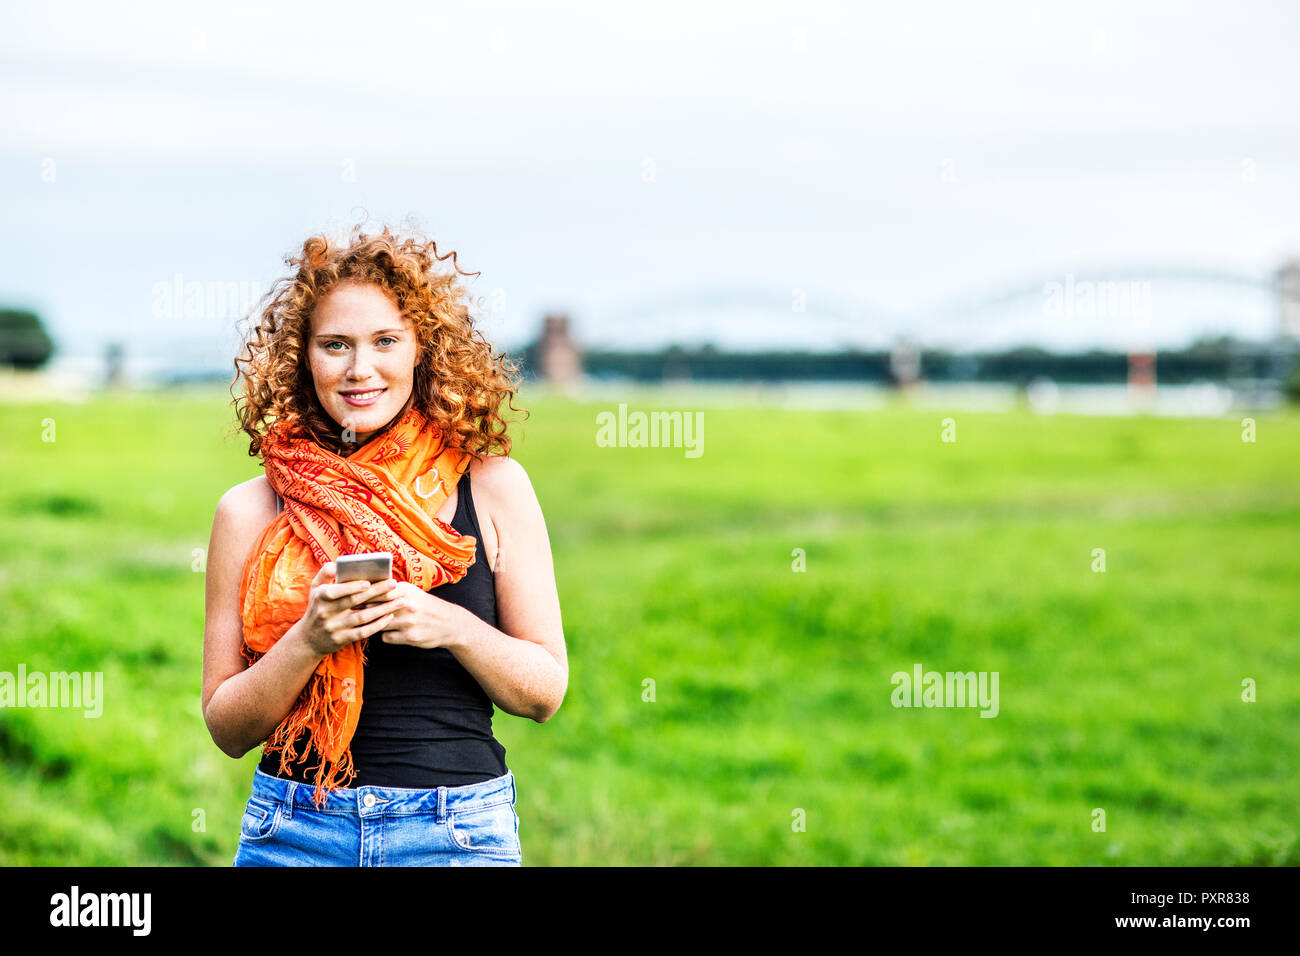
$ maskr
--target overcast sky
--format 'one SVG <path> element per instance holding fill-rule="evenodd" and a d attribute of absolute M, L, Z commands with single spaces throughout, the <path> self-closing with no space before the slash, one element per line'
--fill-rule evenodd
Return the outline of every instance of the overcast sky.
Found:
<path fill-rule="evenodd" d="M 1150 269 L 1149 308 L 1112 317 L 1054 313 L 1032 298 L 967 319 L 966 342 L 1016 337 L 1059 347 L 1121 343 L 1137 321 L 1164 344 L 1214 329 L 1262 336 L 1277 322 L 1267 290 L 1173 282 L 1171 268 L 1265 278 L 1286 256 L 1300 255 L 1300 9 L 1285 3 L 696 3 L 224 4 L 203 10 L 148 3 L 7 3 L 0 14 L 0 191 L 9 227 L 0 238 L 0 302 L 39 308 L 68 352 L 93 352 L 115 337 L 136 348 L 226 361 L 233 317 L 159 309 L 160 283 L 269 285 L 307 234 L 342 227 L 363 207 L 376 221 L 414 220 L 471 271 L 490 335 L 505 348 L 530 340 L 547 310 L 565 311 L 589 344 L 659 344 L 669 340 L 821 347 L 935 332 L 945 302 L 986 300 L 1002 291 L 1126 268 Z"/>

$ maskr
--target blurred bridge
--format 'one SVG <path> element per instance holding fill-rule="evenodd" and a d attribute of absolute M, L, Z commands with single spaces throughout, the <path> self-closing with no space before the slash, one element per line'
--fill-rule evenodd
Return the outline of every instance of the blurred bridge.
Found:
<path fill-rule="evenodd" d="M 529 349 L 528 362 L 549 381 L 570 383 L 585 371 L 647 379 L 700 376 L 894 381 L 905 386 L 919 378 L 1016 380 L 1037 374 L 1067 381 L 1123 381 L 1141 390 L 1155 385 L 1157 347 L 1150 328 L 1152 286 L 1160 291 L 1162 320 L 1174 330 L 1186 322 L 1186 310 L 1171 301 L 1191 302 L 1214 315 L 1218 335 L 1233 345 L 1160 349 L 1161 380 L 1194 381 L 1201 378 L 1276 379 L 1285 374 L 1300 350 L 1300 259 L 1264 275 L 1211 267 L 1159 264 L 1056 274 L 1042 280 L 1015 282 L 991 291 L 952 297 L 909 312 L 894 312 L 808 288 L 766 292 L 749 288 L 716 288 L 679 292 L 600 311 L 602 332 L 622 325 L 675 341 L 670 315 L 705 315 L 716 333 L 726 312 L 737 313 L 743 330 L 761 327 L 763 317 L 779 321 L 777 341 L 765 351 L 680 346 L 620 350 L 616 332 L 606 344 L 575 342 L 566 317 L 548 316 L 545 335 Z M 1024 331 L 1042 332 L 1045 319 L 1077 323 L 1096 318 L 1109 320 L 1109 338 L 1122 340 L 1116 348 L 1060 349 L 1053 356 L 1016 338 Z M 1232 321 L 1234 308 L 1242 310 L 1241 293 L 1246 293 L 1256 316 L 1275 314 L 1271 335 L 1258 326 L 1256 336 L 1242 336 Z M 811 328 L 837 339 L 838 350 L 804 357 L 797 337 Z M 995 348 L 979 346 L 992 330 L 1013 341 Z M 1217 295 L 1234 304 L 1206 306 Z M 962 355 L 982 355 L 980 361 L 962 360 Z"/>
<path fill-rule="evenodd" d="M 1054 274 L 1034 281 L 1020 281 L 995 289 L 954 296 L 908 312 L 895 312 L 826 291 L 800 288 L 769 292 L 750 288 L 717 288 L 678 292 L 601 310 L 603 323 L 646 327 L 674 314 L 734 312 L 816 322 L 823 329 L 841 331 L 865 344 L 892 345 L 902 339 L 916 344 L 966 339 L 973 324 L 990 321 L 1038 302 L 1040 316 L 1054 317 L 1053 309 L 1061 309 L 1060 317 L 1089 317 L 1107 309 L 1119 319 L 1141 319 L 1143 310 L 1150 310 L 1150 289 L 1157 286 L 1162 296 L 1183 296 L 1211 290 L 1266 296 L 1276 302 L 1276 337 L 1300 342 L 1300 260 L 1292 260 L 1276 271 L 1262 275 L 1212 267 L 1169 264 L 1137 265 Z"/>

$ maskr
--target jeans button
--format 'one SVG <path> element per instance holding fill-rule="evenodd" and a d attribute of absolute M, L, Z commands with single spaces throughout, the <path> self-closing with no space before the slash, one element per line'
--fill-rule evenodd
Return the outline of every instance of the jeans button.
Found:
<path fill-rule="evenodd" d="M 376 802 L 376 798 L 372 793 L 367 793 L 363 798 L 363 804 L 367 807 L 373 807 Z"/>

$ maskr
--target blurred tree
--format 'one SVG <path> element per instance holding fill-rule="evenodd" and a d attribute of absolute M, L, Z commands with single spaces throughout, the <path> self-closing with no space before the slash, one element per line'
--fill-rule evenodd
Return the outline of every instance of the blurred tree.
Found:
<path fill-rule="evenodd" d="M 0 365 L 10 365 L 18 369 L 35 369 L 45 364 L 53 354 L 54 345 L 35 312 L 23 310 L 0 309 Z"/>
<path fill-rule="evenodd" d="M 1296 404 L 1300 404 L 1300 362 L 1297 362 L 1285 382 L 1284 389 L 1285 394 L 1288 400 Z"/>

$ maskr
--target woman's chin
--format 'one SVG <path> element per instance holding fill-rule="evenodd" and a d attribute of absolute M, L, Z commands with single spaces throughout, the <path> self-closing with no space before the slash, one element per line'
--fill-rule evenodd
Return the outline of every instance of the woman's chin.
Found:
<path fill-rule="evenodd" d="M 389 423 L 395 413 L 383 410 L 367 409 L 363 413 L 358 410 L 349 408 L 341 411 L 336 420 L 340 421 L 344 429 L 349 429 L 357 436 L 367 436 L 379 430 Z"/>
<path fill-rule="evenodd" d="M 406 399 L 401 402 L 396 401 L 396 397 L 389 390 L 376 404 L 362 407 L 356 407 L 340 399 L 329 403 L 327 411 L 342 430 L 351 429 L 351 436 L 344 434 L 345 439 L 355 435 L 355 440 L 361 443 L 368 441 L 369 437 L 388 426 L 403 412 Z"/>

